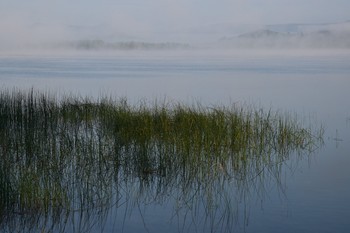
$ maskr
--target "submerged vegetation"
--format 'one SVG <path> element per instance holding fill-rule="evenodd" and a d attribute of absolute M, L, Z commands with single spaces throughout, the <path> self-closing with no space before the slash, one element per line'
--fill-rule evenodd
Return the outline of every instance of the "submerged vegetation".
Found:
<path fill-rule="evenodd" d="M 146 201 L 160 201 L 172 195 L 178 201 L 178 209 L 186 206 L 191 209 L 196 195 L 202 195 L 206 201 L 205 208 L 207 213 L 214 209 L 213 194 L 224 190 L 226 181 L 233 182 L 237 188 L 248 187 L 247 183 L 252 182 L 262 175 L 275 172 L 275 178 L 279 176 L 281 165 L 292 153 L 309 152 L 318 147 L 323 132 L 304 127 L 297 118 L 287 114 L 235 105 L 228 107 L 223 106 L 205 107 L 200 105 L 190 106 L 178 103 L 142 103 L 137 106 L 129 105 L 125 99 L 102 98 L 98 100 L 66 96 L 59 100 L 50 94 L 40 93 L 32 90 L 27 92 L 19 91 L 1 91 L 0 99 L 0 229 L 16 229 L 18 221 L 30 231 L 36 225 L 58 231 L 65 231 L 65 227 L 58 229 L 77 213 L 87 213 L 89 221 L 92 212 L 101 214 L 103 208 L 116 208 L 131 199 L 132 193 L 138 192 L 137 197 Z M 233 218 L 232 214 L 222 211 L 227 218 Z M 222 222 L 230 223 L 226 218 L 220 218 Z M 223 201 L 228 203 L 227 196 Z"/>

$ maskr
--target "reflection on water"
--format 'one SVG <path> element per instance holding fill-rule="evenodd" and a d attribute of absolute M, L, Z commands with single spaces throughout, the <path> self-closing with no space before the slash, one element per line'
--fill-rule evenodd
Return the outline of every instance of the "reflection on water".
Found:
<path fill-rule="evenodd" d="M 3 92 L 1 96 L 0 110 L 1 124 L 0 142 L 1 164 L 0 176 L 1 198 L 0 207 L 1 229 L 6 232 L 87 232 L 119 230 L 128 231 L 128 227 L 124 225 L 137 211 L 141 216 L 143 225 L 140 230 L 153 232 L 152 221 L 145 216 L 153 214 L 147 207 L 167 206 L 167 213 L 171 212 L 168 220 L 177 232 L 197 231 L 220 232 L 232 232 L 237 224 L 248 225 L 249 213 L 249 200 L 257 196 L 262 200 L 268 195 L 269 185 L 277 186 L 283 194 L 283 173 L 284 165 L 292 156 L 295 163 L 300 159 L 307 159 L 308 154 L 318 146 L 320 142 L 310 130 L 300 127 L 296 119 L 260 110 L 254 111 L 234 111 L 218 108 L 213 110 L 193 109 L 180 106 L 172 110 L 161 108 L 150 109 L 144 106 L 135 110 L 122 101 L 120 105 L 114 105 L 108 101 L 96 103 L 72 98 L 57 104 L 56 100 L 45 95 L 28 94 Z"/>

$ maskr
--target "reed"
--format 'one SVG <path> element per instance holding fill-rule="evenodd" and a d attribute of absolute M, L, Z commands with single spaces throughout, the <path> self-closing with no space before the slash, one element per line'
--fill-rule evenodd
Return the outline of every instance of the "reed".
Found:
<path fill-rule="evenodd" d="M 182 190 L 184 195 L 205 184 L 213 184 L 214 180 L 224 177 L 240 182 L 246 182 L 259 175 L 265 166 L 277 166 L 295 152 L 310 152 L 320 145 L 322 130 L 304 127 L 295 116 L 241 106 L 222 106 L 206 107 L 199 104 L 190 106 L 179 103 L 158 103 L 150 104 L 142 101 L 139 105 L 129 105 L 126 99 L 115 100 L 103 97 L 97 100 L 71 96 L 65 96 L 59 100 L 47 93 L 31 91 L 2 90 L 0 94 L 0 191 L 0 213 L 39 213 L 53 214 L 58 209 L 67 211 L 80 210 L 108 204 L 121 186 L 128 186 L 136 180 L 143 185 L 156 186 L 158 196 L 173 189 Z"/>

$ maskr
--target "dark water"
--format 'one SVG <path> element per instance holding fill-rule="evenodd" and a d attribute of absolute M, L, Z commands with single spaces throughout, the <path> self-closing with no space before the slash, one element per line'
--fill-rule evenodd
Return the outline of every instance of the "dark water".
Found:
<path fill-rule="evenodd" d="M 212 184 L 210 192 L 205 189 L 200 192 L 191 192 L 186 195 L 176 187 L 169 187 L 160 195 L 157 191 L 157 180 L 149 181 L 148 186 L 137 180 L 129 180 L 120 195 L 112 198 L 109 205 L 84 212 L 79 211 L 65 222 L 58 221 L 55 231 L 70 232 L 92 231 L 117 232 L 350 232 L 350 56 L 350 52 L 339 51 L 259 52 L 247 52 L 241 51 L 231 53 L 205 52 L 171 53 L 129 53 L 117 55 L 105 54 L 93 55 L 89 54 L 50 56 L 45 55 L 7 56 L 0 56 L 0 86 L 7 88 L 16 87 L 22 89 L 31 88 L 58 93 L 78 93 L 82 95 L 98 96 L 102 94 L 125 96 L 132 102 L 136 103 L 141 99 L 165 99 L 193 103 L 199 102 L 204 105 L 241 103 L 295 113 L 308 124 L 323 125 L 325 129 L 324 146 L 311 154 L 293 155 L 281 166 L 279 171 L 269 170 L 264 175 L 246 182 L 226 182 L 222 186 L 220 182 Z M 48 226 L 37 219 L 39 226 Z"/>

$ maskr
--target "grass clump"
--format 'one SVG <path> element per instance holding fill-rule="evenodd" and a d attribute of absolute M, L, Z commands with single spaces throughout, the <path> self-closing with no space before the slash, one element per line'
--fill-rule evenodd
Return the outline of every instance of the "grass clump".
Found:
<path fill-rule="evenodd" d="M 106 97 L 96 100 L 73 97 L 63 97 L 60 101 L 48 94 L 31 91 L 27 92 L 17 91 L 0 91 L 0 98 L 0 187 L 0 213 L 31 213 L 40 211 L 57 215 L 57 208 L 67 211 L 87 208 L 108 203 L 123 181 L 125 186 L 137 179 L 143 183 L 157 182 L 157 193 L 174 188 L 185 191 L 190 188 L 207 183 L 224 176 L 230 179 L 245 181 L 257 176 L 267 166 L 276 166 L 288 158 L 289 154 L 296 151 L 312 151 L 319 143 L 323 133 L 314 133 L 311 128 L 304 128 L 296 117 L 242 106 L 228 106 L 204 107 L 200 105 L 191 106 L 175 103 L 129 105 L 125 99 L 115 100 Z"/>

